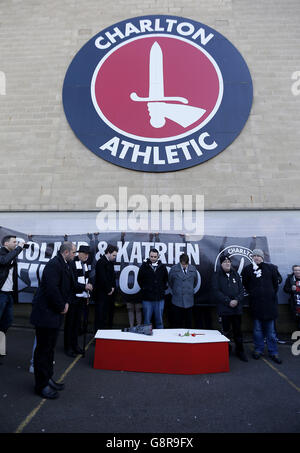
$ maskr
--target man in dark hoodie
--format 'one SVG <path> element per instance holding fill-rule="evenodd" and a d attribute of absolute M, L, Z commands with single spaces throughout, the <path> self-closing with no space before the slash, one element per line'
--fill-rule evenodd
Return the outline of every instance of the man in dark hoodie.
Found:
<path fill-rule="evenodd" d="M 226 255 L 221 255 L 220 260 L 221 268 L 213 274 L 212 281 L 213 300 L 217 305 L 218 314 L 222 319 L 223 332 L 225 336 L 229 336 L 230 329 L 232 329 L 236 350 L 236 355 L 243 361 L 247 362 L 248 360 L 245 354 L 243 344 L 243 340 L 241 328 L 242 305 L 244 296 L 244 291 L 239 274 L 233 269 L 232 269 L 230 256 Z"/>
<path fill-rule="evenodd" d="M 144 324 L 150 324 L 152 316 L 154 313 L 155 322 L 155 326 L 158 330 L 164 328 L 163 323 L 164 297 L 167 286 L 168 278 L 168 272 L 165 265 L 159 260 L 159 253 L 157 249 L 154 248 L 149 251 L 149 258 L 143 262 L 139 270 L 137 279 L 142 292 L 142 300 L 144 319 Z"/>
<path fill-rule="evenodd" d="M 107 327 L 111 330 L 113 325 L 114 303 L 117 289 L 116 286 L 116 274 L 114 268 L 114 263 L 117 257 L 118 247 L 108 243 L 104 253 L 97 262 L 95 270 L 94 295 L 95 305 L 95 317 L 94 321 L 95 325 L 95 333 L 98 330 L 102 330 Z"/>

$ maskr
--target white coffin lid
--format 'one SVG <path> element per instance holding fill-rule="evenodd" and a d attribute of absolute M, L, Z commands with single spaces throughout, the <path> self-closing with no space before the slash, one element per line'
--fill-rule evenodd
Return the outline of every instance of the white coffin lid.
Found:
<path fill-rule="evenodd" d="M 117 329 L 112 330 L 98 330 L 95 336 L 95 339 L 112 340 L 137 341 L 146 342 L 160 342 L 175 343 L 192 344 L 205 343 L 228 342 L 230 341 L 224 336 L 217 330 L 182 329 L 153 329 L 153 336 L 128 332 L 123 332 Z M 188 336 L 181 336 L 187 332 L 191 334 Z M 194 336 L 190 335 L 192 334 L 197 334 Z"/>

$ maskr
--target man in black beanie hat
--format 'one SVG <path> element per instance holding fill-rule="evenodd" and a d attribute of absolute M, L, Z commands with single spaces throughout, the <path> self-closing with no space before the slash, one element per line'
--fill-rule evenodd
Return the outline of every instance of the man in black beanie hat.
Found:
<path fill-rule="evenodd" d="M 232 329 L 236 350 L 236 355 L 243 361 L 247 362 L 248 360 L 244 351 L 241 327 L 242 304 L 244 296 L 244 291 L 239 274 L 233 269 L 232 269 L 230 256 L 222 254 L 220 258 L 221 267 L 213 274 L 212 281 L 212 288 L 214 300 L 217 305 L 217 310 L 222 319 L 223 332 L 225 336 L 229 336 L 230 329 Z"/>

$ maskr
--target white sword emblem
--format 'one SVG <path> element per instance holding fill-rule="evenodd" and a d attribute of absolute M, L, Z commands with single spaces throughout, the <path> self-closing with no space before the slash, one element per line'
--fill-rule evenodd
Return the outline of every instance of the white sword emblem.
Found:
<path fill-rule="evenodd" d="M 186 98 L 177 96 L 173 97 L 166 97 L 164 94 L 163 56 L 161 48 L 156 41 L 152 46 L 150 51 L 149 74 L 149 93 L 148 97 L 139 97 L 136 92 L 131 93 L 130 97 L 133 101 L 140 102 L 147 102 L 148 109 L 150 116 L 150 123 L 153 127 L 158 128 L 165 126 L 165 118 L 168 118 L 184 127 L 187 127 L 199 119 L 206 111 L 206 110 L 199 108 L 181 104 L 189 104 Z M 179 102 L 180 104 L 168 104 L 165 101 Z"/>

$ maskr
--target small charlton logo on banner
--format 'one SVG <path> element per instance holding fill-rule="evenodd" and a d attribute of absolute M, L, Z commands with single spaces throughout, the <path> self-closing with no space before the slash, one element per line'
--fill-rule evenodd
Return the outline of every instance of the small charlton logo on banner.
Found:
<path fill-rule="evenodd" d="M 216 271 L 217 267 L 220 263 L 220 255 L 228 255 L 232 261 L 234 269 L 236 269 L 240 275 L 243 269 L 243 268 L 249 264 L 253 264 L 252 254 L 252 250 L 243 246 L 237 245 L 230 245 L 220 251 L 215 260 L 214 271 Z"/>
<path fill-rule="evenodd" d="M 201 163 L 213 157 L 225 149 L 241 131 L 249 115 L 252 102 L 252 81 L 247 65 L 238 51 L 227 39 L 207 26 L 194 21 L 172 16 L 145 16 L 124 21 L 114 25 L 101 32 L 84 45 L 74 58 L 67 71 L 63 89 L 63 102 L 66 116 L 74 132 L 84 145 L 101 158 L 123 167 L 141 171 L 162 172 L 184 169 Z"/>

